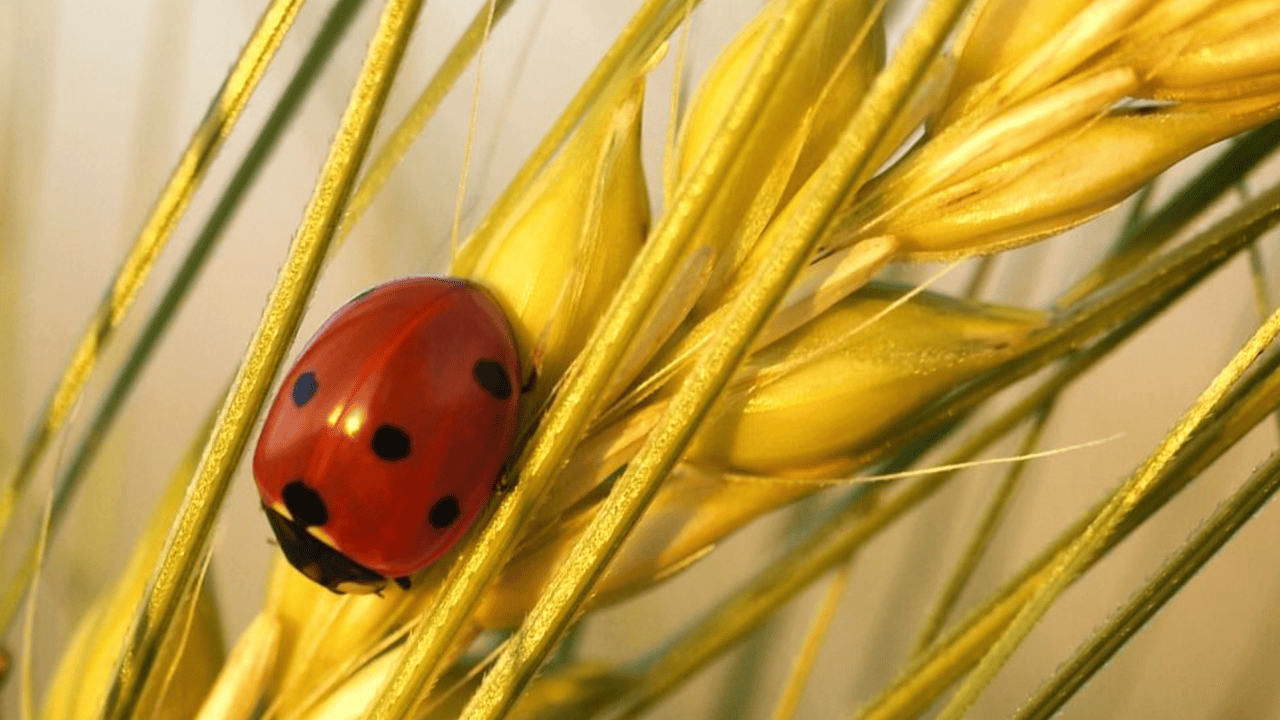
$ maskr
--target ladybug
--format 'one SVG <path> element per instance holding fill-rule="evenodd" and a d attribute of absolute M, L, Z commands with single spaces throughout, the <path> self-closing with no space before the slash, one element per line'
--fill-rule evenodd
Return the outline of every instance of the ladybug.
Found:
<path fill-rule="evenodd" d="M 254 454 L 253 469 L 266 515 L 288 561 L 312 580 L 337 593 L 378 593 L 390 579 L 407 590 L 410 575 L 428 566 L 458 541 L 490 499 L 514 442 L 521 390 L 518 356 L 511 327 L 495 301 L 478 285 L 454 278 L 420 277 L 393 281 L 367 290 L 339 309 L 318 331 L 287 375 L 270 408 Z"/>

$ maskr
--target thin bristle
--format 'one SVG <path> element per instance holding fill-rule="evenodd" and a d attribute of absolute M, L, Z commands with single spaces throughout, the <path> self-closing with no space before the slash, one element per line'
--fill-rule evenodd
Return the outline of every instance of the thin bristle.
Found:
<path fill-rule="evenodd" d="M 882 0 L 772 0 L 755 7 L 652 0 L 570 18 L 554 6 L 485 0 L 427 8 L 418 0 L 384 0 L 376 20 L 352 0 L 313 10 L 279 0 L 229 42 L 201 6 L 164 10 L 152 46 L 87 6 L 57 16 L 134 52 L 140 88 L 125 85 L 81 42 L 55 45 L 40 3 L 22 0 L 1 17 L 0 112 L 0 326 L 0 396 L 11 420 L 0 433 L 0 536 L 6 548 L 0 624 L 11 625 L 10 706 L 24 718 L 205 720 L 612 719 L 658 715 L 881 720 L 1114 713 L 1260 716 L 1271 710 L 1256 681 L 1268 638 L 1243 603 L 1270 607 L 1265 583 L 1234 581 L 1263 555 L 1216 553 L 1224 545 L 1269 547 L 1270 528 L 1238 533 L 1277 488 L 1273 460 L 1249 475 L 1278 437 L 1255 429 L 1280 414 L 1280 319 L 1268 278 L 1280 200 L 1272 159 L 1280 139 L 1280 10 L 1260 0 L 928 0 L 910 8 Z M 475 315 L 447 316 L 413 354 L 376 340 L 395 313 L 352 292 L 417 271 L 434 256 L 457 278 L 421 283 L 477 299 Z M 1221 615 L 1244 616 L 1254 631 L 1200 633 L 1187 625 Z M 144 483 L 191 443 L 153 510 Z M 148 192 L 145 158 L 174 158 L 169 178 Z M 168 144 L 148 106 L 195 134 Z M 293 370 L 280 374 L 300 332 L 319 327 Z M 439 380 L 437 354 L 467 372 L 465 386 Z M 180 259 L 159 255 L 191 225 L 192 243 Z M 445 447 L 473 471 L 435 472 Z M 246 107 L 260 79 L 280 101 Z M 354 380 L 326 368 L 352 360 L 369 369 Z M 228 136 L 245 110 L 264 126 Z M 332 471 L 372 450 L 353 477 Z M 65 617 L 77 630 L 63 648 L 56 628 Z M 127 553 L 109 536 L 134 526 Z M 89 77 L 98 95 L 65 95 Z M 223 144 L 241 159 L 213 168 Z M 298 69 L 268 68 L 279 49 Z M 147 98 L 124 113 L 107 99 Z M 147 290 L 152 269 L 172 276 Z"/>

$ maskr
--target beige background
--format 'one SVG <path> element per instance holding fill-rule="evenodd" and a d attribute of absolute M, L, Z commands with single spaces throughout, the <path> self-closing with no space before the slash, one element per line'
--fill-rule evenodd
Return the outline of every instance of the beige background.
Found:
<path fill-rule="evenodd" d="M 0 290 L 16 312 L 0 318 L 9 341 L 0 351 L 0 468 L 9 468 L 28 424 L 55 380 L 157 188 L 256 19 L 257 2 L 145 0 L 134 2 L 7 0 L 0 8 L 0 128 L 17 138 L 15 155 L 0 160 L 20 202 L 8 218 L 18 243 L 0 250 L 17 283 Z M 156 496 L 246 345 L 335 126 L 374 15 L 370 7 L 241 212 L 130 402 L 69 524 L 51 551 L 35 627 L 35 664 L 38 692 L 87 599 L 118 570 Z M 1237 261 L 1090 375 L 1063 402 L 1046 438 L 1050 447 L 1124 434 L 1107 445 L 1035 463 L 978 584 L 987 591 L 1139 462 L 1248 334 L 1256 321 L 1244 264 Z M 1280 527 L 1269 507 L 1067 708 L 1064 717 L 1279 718 L 1280 621 L 1277 567 Z M 999 471 L 977 473 L 876 542 L 861 560 L 798 717 L 838 718 L 892 677 L 953 552 L 937 549 L 964 536 Z M 635 4 L 536 0 L 520 4 L 494 36 L 485 71 L 466 221 L 473 221 L 549 124 Z M 466 127 L 470 74 L 319 285 L 303 338 L 343 299 L 379 279 L 442 270 Z M 1062 600 L 985 696 L 974 717 L 1006 716 L 1275 445 L 1276 428 L 1268 423 Z M 646 651 L 779 551 L 777 518 L 755 525 L 664 589 L 590 618 L 583 654 L 624 663 Z M 247 465 L 241 468 L 221 521 L 213 570 L 229 638 L 234 638 L 260 605 L 270 547 Z M 1093 258 L 1117 226 L 1112 216 L 1000 262 L 995 288 L 1009 302 L 1042 303 Z M 219 189 L 296 62 L 325 5 L 308 5 L 206 186 Z M 469 17 L 476 3 L 429 3 L 391 112 L 403 108 Z M 197 198 L 91 387 L 88 403 L 95 403 L 127 345 L 215 198 L 205 190 Z M 820 592 L 800 597 L 779 624 L 759 693 L 760 711 L 771 707 Z M 692 72 L 704 72 L 715 52 L 751 14 L 754 2 L 711 2 L 693 27 Z M 731 665 L 722 662 L 656 711 L 655 717 L 710 717 Z M 654 73 L 646 114 L 647 170 L 656 181 L 670 94 L 670 62 Z M 28 501 L 18 519 L 30 528 L 40 508 Z M 49 462 L 38 479 L 46 487 L 54 468 Z M 73 440 L 83 428 L 86 410 L 70 430 Z M 5 706 L 12 709 L 14 683 L 7 683 Z M 965 269 L 943 283 L 958 287 Z"/>

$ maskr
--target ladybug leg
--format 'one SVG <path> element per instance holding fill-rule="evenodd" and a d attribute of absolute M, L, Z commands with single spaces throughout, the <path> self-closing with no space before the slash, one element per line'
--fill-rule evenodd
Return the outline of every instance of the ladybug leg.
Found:
<path fill-rule="evenodd" d="M 495 493 L 506 492 L 515 486 L 515 479 L 508 481 L 507 477 L 509 469 L 508 463 L 504 463 L 497 476 L 494 481 L 493 489 Z"/>
<path fill-rule="evenodd" d="M 411 586 L 410 576 L 404 576 L 400 577 L 394 578 L 394 582 L 403 590 L 409 590 Z"/>
<path fill-rule="evenodd" d="M 510 469 L 508 461 L 500 469 L 493 486 L 495 492 L 505 492 L 515 486 L 515 479 L 507 481 L 507 476 Z M 534 390 L 538 376 L 536 366 L 531 372 L 528 378 L 522 386 L 520 391 L 522 395 Z M 522 448 L 538 425 L 539 416 L 516 442 L 516 448 Z"/>

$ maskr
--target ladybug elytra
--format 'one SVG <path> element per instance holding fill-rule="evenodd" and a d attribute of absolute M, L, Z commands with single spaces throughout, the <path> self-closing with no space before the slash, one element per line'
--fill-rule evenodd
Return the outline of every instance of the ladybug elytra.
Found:
<path fill-rule="evenodd" d="M 291 368 L 269 410 L 254 455 L 254 473 L 267 516 L 287 559 L 308 577 L 335 592 L 378 592 L 390 579 L 407 589 L 410 575 L 431 564 L 459 540 L 489 500 L 514 441 L 521 388 L 518 356 L 511 328 L 497 304 L 480 287 L 459 279 L 423 277 L 391 281 L 355 297 L 326 321 Z"/>

